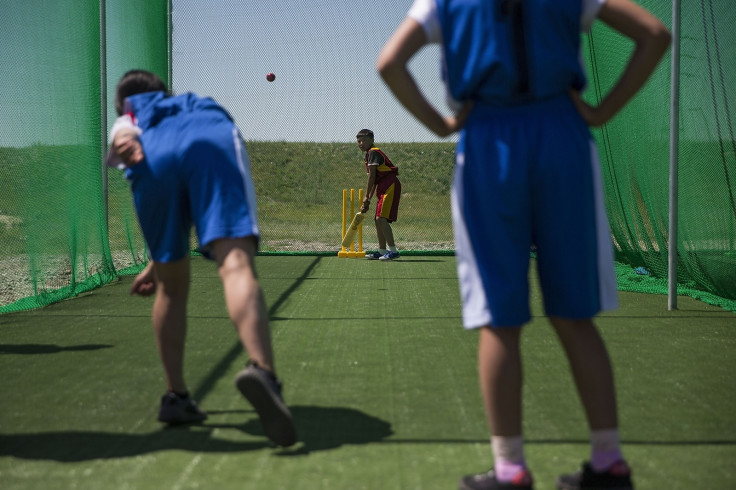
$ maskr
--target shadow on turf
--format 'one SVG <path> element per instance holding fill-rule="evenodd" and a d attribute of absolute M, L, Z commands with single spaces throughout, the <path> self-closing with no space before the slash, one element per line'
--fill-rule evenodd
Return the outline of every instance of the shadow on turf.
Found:
<path fill-rule="evenodd" d="M 408 260 L 398 261 L 392 261 L 390 262 L 399 263 L 428 263 L 433 262 L 431 263 L 443 262 L 442 260 L 426 259 L 416 259 L 412 258 Z"/>
<path fill-rule="evenodd" d="M 49 354 L 72 351 L 89 351 L 110 348 L 114 346 L 103 344 L 90 344 L 70 346 L 61 346 L 53 344 L 0 344 L 0 354 L 19 354 L 24 355 Z"/>
<path fill-rule="evenodd" d="M 125 434 L 100 432 L 66 431 L 31 434 L 0 434 L 0 457 L 10 456 L 30 460 L 51 460 L 61 462 L 76 462 L 92 460 L 124 458 L 161 451 L 178 450 L 197 452 L 235 452 L 256 450 L 271 447 L 267 441 L 246 441 L 242 442 L 213 438 L 213 430 L 209 430 L 205 427 L 196 427 L 192 426 L 185 429 L 165 430 L 144 434 Z"/>
<path fill-rule="evenodd" d="M 33 434 L 0 434 L 0 457 L 12 457 L 30 460 L 49 460 L 63 463 L 131 457 L 160 451 L 177 450 L 211 453 L 233 453 L 275 448 L 265 438 L 260 441 L 237 441 L 213 438 L 214 429 L 226 429 L 241 430 L 250 434 L 263 435 L 255 418 L 243 425 L 229 424 L 215 424 L 184 426 L 143 434 L 128 434 L 74 431 L 64 431 Z M 292 448 L 285 448 L 274 455 L 281 456 L 300 456 L 315 451 L 335 449 L 347 444 L 387 443 L 392 444 L 488 444 L 487 440 L 417 439 L 398 439 L 382 440 L 393 434 L 389 423 L 355 410 L 324 407 L 292 407 L 299 432 L 299 442 Z M 695 440 L 649 441 L 623 440 L 623 445 L 664 446 L 736 446 L 736 440 Z M 588 440 L 549 439 L 527 441 L 530 445 L 589 444 Z M 314 416 L 318 417 L 305 420 L 300 418 Z M 331 415 L 337 418 L 329 419 L 322 418 Z"/>
<path fill-rule="evenodd" d="M 298 443 L 291 448 L 286 448 L 277 455 L 282 456 L 293 456 L 304 455 L 316 451 L 335 449 L 347 444 L 356 445 L 380 442 L 385 438 L 394 434 L 389 422 L 354 409 L 337 407 L 297 406 L 289 406 L 297 429 L 298 437 Z M 264 436 L 258 418 L 252 418 L 242 425 L 232 424 L 218 424 L 214 422 L 218 415 L 243 412 L 254 413 L 253 411 L 239 410 L 235 411 L 208 411 L 210 417 L 204 426 L 210 428 L 241 430 L 251 435 Z"/>
<path fill-rule="evenodd" d="M 347 444 L 356 445 L 379 442 L 392 435 L 393 431 L 389 422 L 352 408 L 305 406 L 291 406 L 290 408 L 298 433 L 300 443 L 291 450 L 278 453 L 282 456 L 295 456 L 307 454 L 311 452 L 334 449 Z M 247 422 L 245 428 L 249 432 L 262 434 L 260 426 L 256 418 Z"/>
<path fill-rule="evenodd" d="M 266 438 L 256 441 L 238 441 L 213 437 L 216 429 L 232 429 L 258 436 L 264 436 L 255 413 L 245 424 L 217 424 L 217 416 L 232 413 L 228 411 L 212 411 L 207 423 L 169 428 L 146 434 L 127 434 L 103 432 L 66 431 L 29 434 L 0 434 L 0 457 L 8 456 L 31 460 L 51 460 L 61 462 L 75 462 L 91 460 L 123 458 L 161 451 L 174 450 L 213 453 L 243 452 L 275 447 Z M 308 454 L 314 451 L 334 449 L 347 444 L 357 445 L 378 442 L 393 434 L 390 423 L 352 408 L 303 406 L 292 406 L 291 410 L 297 427 L 299 442 L 292 448 L 285 449 L 276 454 L 283 456 L 295 456 Z"/>

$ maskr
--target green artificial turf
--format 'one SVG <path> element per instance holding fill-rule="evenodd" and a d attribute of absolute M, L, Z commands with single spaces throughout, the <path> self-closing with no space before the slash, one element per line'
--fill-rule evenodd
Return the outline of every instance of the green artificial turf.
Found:
<path fill-rule="evenodd" d="M 214 265 L 194 257 L 186 370 L 191 391 L 210 417 L 203 425 L 168 429 L 154 420 L 164 385 L 148 317 L 152 300 L 128 296 L 131 277 L 43 309 L 0 316 L 0 488 L 5 489 L 422 489 L 453 489 L 462 474 L 486 470 L 492 461 L 476 375 L 476 333 L 462 330 L 454 256 L 409 256 L 390 263 L 323 256 L 259 256 L 256 263 L 269 307 L 278 372 L 285 382 L 284 394 L 299 429 L 300 443 L 289 449 L 275 448 L 263 437 L 255 414 L 233 387 L 233 377 L 246 360 L 226 313 Z M 666 311 L 666 296 L 620 293 L 621 309 L 601 316 L 598 323 L 611 351 L 619 390 L 621 429 L 625 455 L 632 462 L 637 489 L 736 488 L 736 393 L 734 389 L 736 326 L 735 314 L 682 296 L 677 311 Z M 588 454 L 587 431 L 564 356 L 541 311 L 539 292 L 532 292 L 534 319 L 524 332 L 526 454 L 539 490 L 551 489 L 558 473 L 574 470 Z"/>

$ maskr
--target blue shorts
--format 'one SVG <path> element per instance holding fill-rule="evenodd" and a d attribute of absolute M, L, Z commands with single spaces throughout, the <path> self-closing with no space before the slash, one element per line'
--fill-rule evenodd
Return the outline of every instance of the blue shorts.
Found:
<path fill-rule="evenodd" d="M 458 268 L 463 309 L 463 323 L 466 328 L 520 326 L 530 320 L 528 272 L 532 245 L 537 249 L 537 264 L 546 314 L 571 319 L 591 318 L 601 310 L 615 308 L 617 304 L 616 282 L 610 233 L 606 216 L 598 158 L 587 126 L 577 113 L 568 96 L 527 105 L 510 107 L 476 106 L 461 133 L 457 151 L 455 174 L 451 198 Z"/>
<path fill-rule="evenodd" d="M 249 160 L 238 131 L 233 123 L 217 111 L 204 111 L 168 118 L 161 124 L 145 131 L 140 137 L 146 160 L 126 170 L 126 176 L 130 182 L 139 221 L 152 260 L 159 262 L 170 262 L 182 259 L 190 253 L 190 228 L 195 227 L 200 246 L 205 252 L 212 241 L 222 238 L 236 238 L 259 235 L 254 187 L 251 178 Z"/>

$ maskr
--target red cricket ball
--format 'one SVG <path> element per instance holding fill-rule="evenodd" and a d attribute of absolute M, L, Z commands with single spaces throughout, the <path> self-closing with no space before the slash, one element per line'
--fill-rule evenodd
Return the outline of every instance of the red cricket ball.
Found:
<path fill-rule="evenodd" d="M 276 77 L 274 73 L 268 73 L 266 76 L 267 81 L 272 82 L 274 81 Z"/>

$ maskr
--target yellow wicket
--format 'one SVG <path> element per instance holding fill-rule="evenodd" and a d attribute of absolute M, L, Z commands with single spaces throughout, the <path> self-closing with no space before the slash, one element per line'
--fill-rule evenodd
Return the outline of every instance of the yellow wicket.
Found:
<path fill-rule="evenodd" d="M 348 212 L 348 189 L 343 189 L 342 198 L 342 230 L 341 239 L 345 237 L 347 229 L 356 213 L 362 205 L 363 197 L 364 193 L 363 189 L 359 189 L 357 195 L 358 199 L 357 206 L 355 201 L 356 193 L 354 188 L 351 188 L 349 198 L 349 215 Z M 363 236 L 362 238 L 363 226 L 361 222 L 358 229 L 358 242 L 353 241 L 349 247 L 341 246 L 341 250 L 338 253 L 338 257 L 347 257 L 352 258 L 361 257 L 365 257 L 365 252 L 363 249 Z"/>

